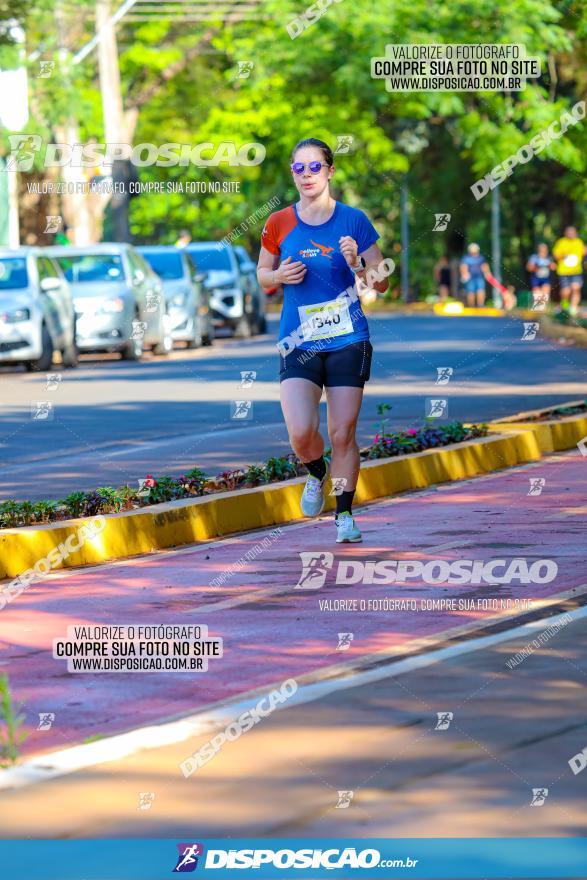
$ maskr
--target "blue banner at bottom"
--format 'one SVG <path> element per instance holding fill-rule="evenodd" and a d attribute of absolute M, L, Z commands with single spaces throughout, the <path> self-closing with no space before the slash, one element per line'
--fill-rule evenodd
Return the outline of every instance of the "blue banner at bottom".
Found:
<path fill-rule="evenodd" d="M 50 841 L 46 840 L 0 841 L 0 863 L 3 877 L 12 880 L 164 880 L 183 874 L 230 880 L 234 878 L 345 878 L 360 877 L 364 880 L 394 878 L 447 878 L 451 880 L 509 878 L 547 878 L 583 880 L 587 875 L 587 838 L 479 838 L 395 839 L 368 838 L 346 839 L 283 839 L 104 840 Z"/>

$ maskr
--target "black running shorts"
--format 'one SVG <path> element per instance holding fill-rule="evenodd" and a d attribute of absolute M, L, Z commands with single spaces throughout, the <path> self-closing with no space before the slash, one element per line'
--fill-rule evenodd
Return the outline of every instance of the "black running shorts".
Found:
<path fill-rule="evenodd" d="M 280 354 L 280 382 L 289 378 L 302 378 L 310 380 L 322 388 L 340 386 L 362 388 L 369 379 L 373 348 L 369 340 L 349 344 L 339 350 L 318 352 L 310 350 L 295 349 L 284 356 Z"/>

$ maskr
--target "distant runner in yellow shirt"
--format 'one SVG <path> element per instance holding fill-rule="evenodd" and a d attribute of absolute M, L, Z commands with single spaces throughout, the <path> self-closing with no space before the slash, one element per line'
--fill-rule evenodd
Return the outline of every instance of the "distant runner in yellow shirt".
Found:
<path fill-rule="evenodd" d="M 583 242 L 577 235 L 576 227 L 570 226 L 565 229 L 564 236 L 555 243 L 552 254 L 557 262 L 557 273 L 559 280 L 561 300 L 570 300 L 569 311 L 573 316 L 577 313 L 581 298 L 581 290 L 583 282 L 583 258 L 587 250 Z"/>
<path fill-rule="evenodd" d="M 181 230 L 177 239 L 175 243 L 175 247 L 181 248 L 185 247 L 190 243 L 192 239 L 189 230 L 184 229 Z"/>

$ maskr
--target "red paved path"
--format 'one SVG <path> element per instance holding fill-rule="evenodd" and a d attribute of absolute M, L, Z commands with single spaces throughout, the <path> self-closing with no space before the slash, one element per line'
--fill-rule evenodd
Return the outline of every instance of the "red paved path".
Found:
<path fill-rule="evenodd" d="M 426 636 L 482 618 L 485 612 L 321 612 L 318 600 L 363 597 L 439 598 L 444 597 L 541 599 L 587 583 L 585 548 L 587 460 L 576 454 L 568 454 L 484 478 L 399 497 L 364 508 L 358 515 L 365 539 L 363 545 L 336 546 L 331 518 L 285 527 L 282 535 L 222 587 L 211 587 L 209 582 L 241 557 L 270 531 L 126 562 L 60 574 L 34 585 L 0 613 L 0 671 L 8 671 L 14 697 L 23 703 L 30 735 L 22 751 L 37 752 L 71 745 L 90 736 L 118 732 L 153 721 L 192 712 L 215 701 Z M 224 637 L 225 657 L 212 662 L 207 673 L 68 674 L 65 663 L 51 658 L 52 639 L 66 634 L 68 624 L 207 623 L 211 634 Z M 383 560 L 529 559 L 552 559 L 558 563 L 558 575 L 552 583 L 540 585 L 463 586 L 427 585 L 419 581 L 393 585 L 334 585 L 331 570 L 322 589 L 312 591 L 295 590 L 301 571 L 301 551 L 332 551 L 336 559 Z M 50 731 L 35 731 L 38 712 L 55 712 L 55 723 Z M 337 632 L 352 631 L 355 637 L 349 652 L 336 652 Z M 540 496 L 528 496 L 529 477 L 547 480 Z M 212 607 L 235 598 L 240 603 L 233 607 Z"/>

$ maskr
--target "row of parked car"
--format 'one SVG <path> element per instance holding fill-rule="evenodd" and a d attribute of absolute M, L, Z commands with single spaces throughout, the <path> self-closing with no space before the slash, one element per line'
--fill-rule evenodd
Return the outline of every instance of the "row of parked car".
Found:
<path fill-rule="evenodd" d="M 123 359 L 138 360 L 147 348 L 160 355 L 168 354 L 179 341 L 191 348 L 212 344 L 217 327 L 229 328 L 236 336 L 245 337 L 266 332 L 265 294 L 257 282 L 255 266 L 244 248 L 222 243 L 190 243 L 187 247 L 157 246 L 134 247 L 124 243 L 107 243 L 85 246 L 24 247 L 15 249 L 0 249 L 0 363 L 23 363 L 29 370 L 46 371 L 52 366 L 54 352 L 59 351 L 65 367 L 76 366 L 79 352 L 119 352 Z"/>

